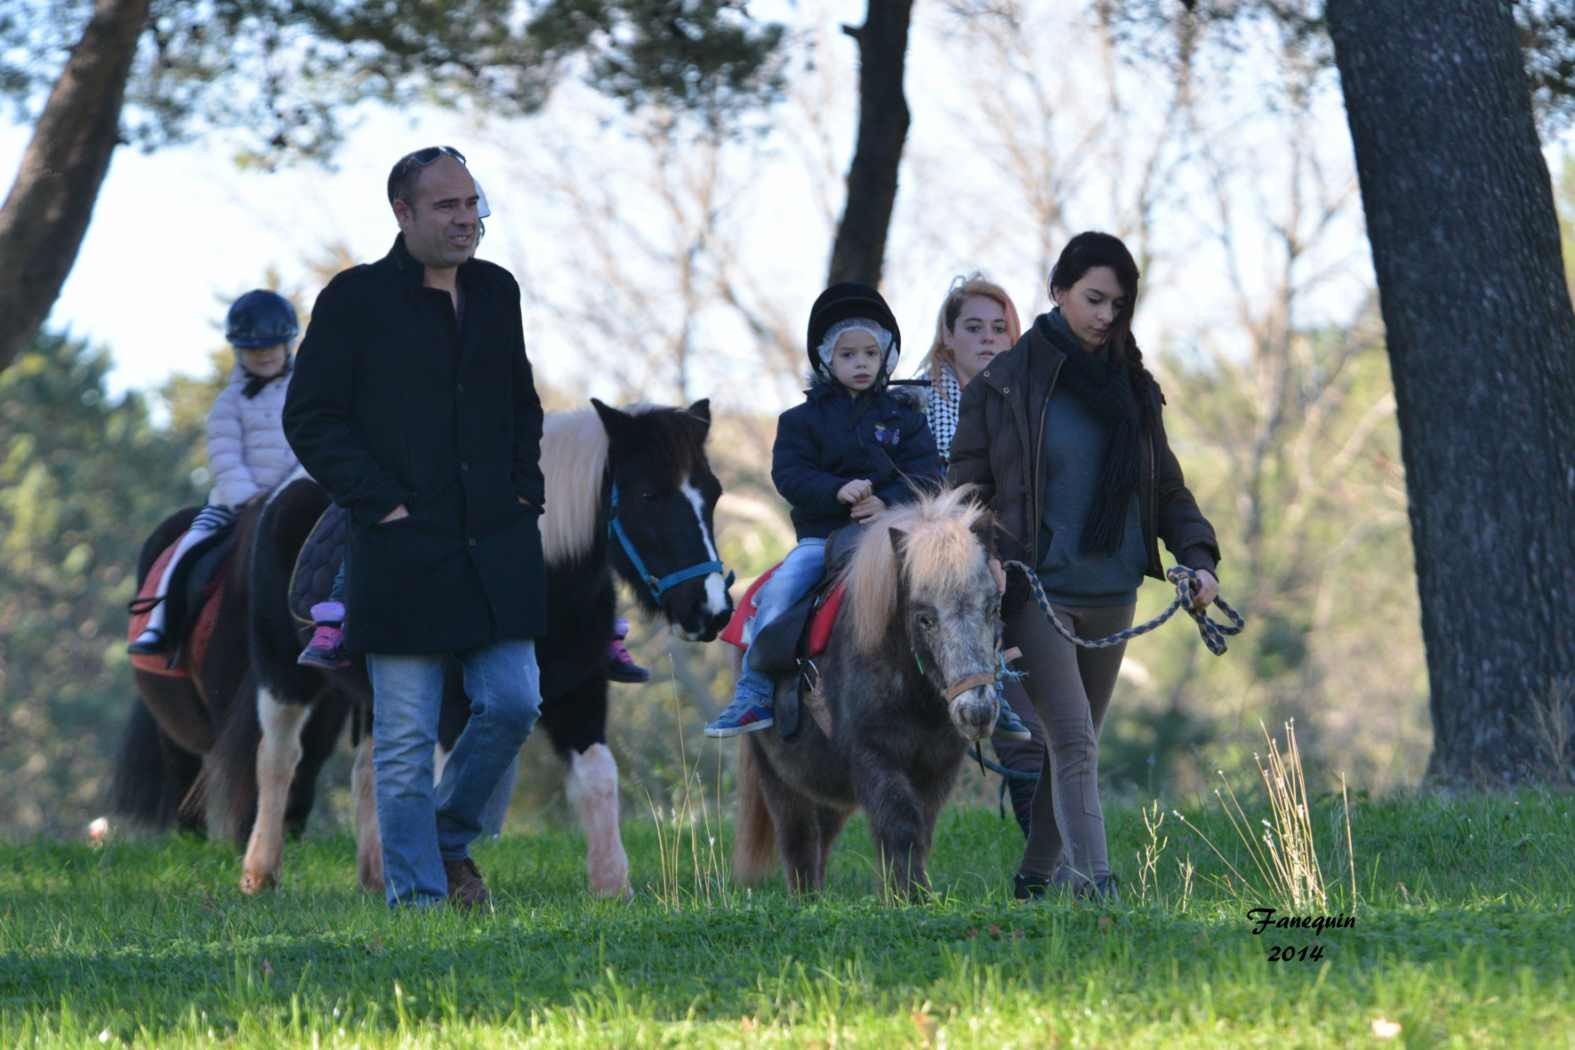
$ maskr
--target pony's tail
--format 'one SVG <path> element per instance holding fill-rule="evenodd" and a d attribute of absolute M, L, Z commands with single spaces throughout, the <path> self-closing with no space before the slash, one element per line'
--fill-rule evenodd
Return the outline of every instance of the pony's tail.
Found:
<path fill-rule="evenodd" d="M 156 829 L 166 828 L 175 815 L 164 802 L 166 779 L 157 724 L 140 699 L 134 702 L 125 725 L 115 763 L 110 800 L 112 812 L 137 824 Z"/>
<path fill-rule="evenodd" d="M 213 804 L 210 809 L 216 824 L 216 837 L 230 837 L 241 849 L 246 846 L 255 817 L 258 799 L 257 778 L 257 755 L 262 733 L 257 711 L 257 681 L 254 673 L 248 671 L 236 692 L 218 739 L 209 755 L 204 777 L 206 795 Z"/>
<path fill-rule="evenodd" d="M 761 773 L 753 753 L 753 746 L 746 736 L 740 738 L 736 771 L 738 805 L 733 866 L 733 879 L 740 884 L 754 884 L 767 877 L 774 868 L 777 854 L 774 825 L 765 801 L 761 781 Z"/>
<path fill-rule="evenodd" d="M 132 704 L 116 758 L 110 794 L 110 811 L 134 824 L 153 829 L 166 829 L 182 816 L 182 807 L 201 771 L 201 759 L 184 751 L 163 735 L 145 704 L 139 699 Z"/>

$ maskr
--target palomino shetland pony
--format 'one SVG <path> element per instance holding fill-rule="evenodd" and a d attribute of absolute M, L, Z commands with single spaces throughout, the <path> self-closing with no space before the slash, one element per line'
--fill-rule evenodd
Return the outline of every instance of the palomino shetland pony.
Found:
<path fill-rule="evenodd" d="M 721 490 L 704 454 L 710 408 L 704 399 L 686 409 L 641 406 L 624 412 L 593 401 L 594 409 L 547 416 L 540 459 L 547 484 L 542 530 L 547 569 L 548 635 L 536 640 L 543 699 L 540 723 L 568 764 L 568 794 L 587 832 L 589 877 L 595 893 L 614 897 L 628 893 L 627 859 L 619 836 L 617 769 L 606 743 L 607 688 L 606 651 L 615 608 L 614 570 L 627 581 L 648 613 L 661 615 L 687 640 L 710 641 L 730 618 L 731 603 L 714 539 L 713 511 Z M 251 559 L 251 654 L 256 703 L 244 695 L 234 704 L 207 764 L 211 787 L 234 831 L 247 837 L 241 888 L 250 894 L 278 883 L 285 826 L 304 774 L 318 771 L 300 733 L 327 703 L 348 702 L 358 710 L 357 729 L 365 726 L 372 695 L 363 667 L 327 675 L 294 663 L 304 638 L 286 603 L 290 576 L 301 545 L 328 501 L 319 486 L 300 478 L 272 495 L 258 523 Z M 381 852 L 373 795 L 370 736 L 359 731 L 352 783 L 357 812 L 358 870 L 363 887 L 381 890 Z M 447 755 L 463 728 L 469 711 L 456 664 L 447 677 L 439 737 L 440 753 Z"/>
<path fill-rule="evenodd" d="M 797 734 L 785 741 L 772 729 L 742 738 L 738 771 L 739 813 L 733 872 L 741 881 L 758 881 L 780 852 L 790 891 L 813 891 L 823 887 L 828 854 L 850 813 L 860 807 L 867 812 L 888 883 L 901 895 L 927 885 L 925 865 L 939 811 L 949 794 L 968 745 L 990 734 L 1000 709 L 997 678 L 1001 601 L 982 538 L 989 528 L 986 512 L 968 500 L 965 490 L 953 490 L 884 512 L 868 524 L 846 573 L 847 597 L 823 655 L 817 658 L 816 706 L 828 716 L 829 734 L 816 719 L 801 719 Z M 777 685 L 779 692 L 797 687 L 791 677 Z"/>

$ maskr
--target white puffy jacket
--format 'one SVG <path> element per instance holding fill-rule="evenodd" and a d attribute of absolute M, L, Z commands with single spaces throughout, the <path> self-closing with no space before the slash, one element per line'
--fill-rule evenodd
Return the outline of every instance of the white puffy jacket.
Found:
<path fill-rule="evenodd" d="M 281 418 L 290 378 L 289 374 L 269 383 L 250 400 L 242 393 L 249 378 L 238 364 L 227 387 L 219 395 L 207 418 L 207 442 L 209 466 L 214 482 L 207 502 L 232 508 L 263 492 L 270 491 L 299 464 L 285 437 Z"/>

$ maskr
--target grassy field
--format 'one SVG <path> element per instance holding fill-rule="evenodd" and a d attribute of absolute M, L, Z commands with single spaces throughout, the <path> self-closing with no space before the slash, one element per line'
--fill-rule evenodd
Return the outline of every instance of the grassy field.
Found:
<path fill-rule="evenodd" d="M 1352 802 L 1357 894 L 1354 928 L 1252 931 L 1247 909 L 1280 903 L 1229 875 L 1225 859 L 1255 880 L 1244 846 L 1216 805 L 1187 810 L 1191 831 L 1172 812 L 1152 835 L 1139 808 L 1110 809 L 1111 847 L 1126 899 L 1108 908 L 1063 899 L 1023 906 L 1009 899 L 1009 876 L 1022 845 L 1016 828 L 988 810 L 952 810 L 943 821 L 933 868 L 937 899 L 913 906 L 879 902 L 866 832 L 856 822 L 833 865 L 830 891 L 814 901 L 793 902 L 777 884 L 747 892 L 729 887 L 716 869 L 727 843 L 652 817 L 626 825 L 638 896 L 632 904 L 589 901 L 583 892 L 581 841 L 569 832 L 514 837 L 480 847 L 476 855 L 498 898 L 493 915 L 393 914 L 355 890 L 351 841 L 332 835 L 290 845 L 283 889 L 255 901 L 237 893 L 238 859 L 228 846 L 184 840 L 115 841 L 105 848 L 46 842 L 0 844 L 0 1047 L 163 1046 L 873 1046 L 1104 1047 L 1575 1046 L 1575 969 L 1572 965 L 1575 835 L 1569 795 L 1527 794 L 1449 800 L 1431 797 Z M 1319 799 L 1311 816 L 1332 895 L 1321 914 L 1353 914 L 1340 799 Z M 1141 857 L 1159 849 L 1150 877 L 1140 879 Z M 1279 944 L 1297 949 L 1292 960 L 1268 961 Z"/>

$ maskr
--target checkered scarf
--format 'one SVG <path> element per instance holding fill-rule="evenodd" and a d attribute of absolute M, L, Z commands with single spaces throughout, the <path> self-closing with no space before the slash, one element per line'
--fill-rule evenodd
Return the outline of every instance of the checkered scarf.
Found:
<path fill-rule="evenodd" d="M 943 365 L 938 369 L 939 381 L 931 386 L 925 406 L 925 413 L 939 453 L 943 461 L 949 461 L 949 448 L 956 430 L 961 392 L 961 386 L 953 369 L 948 365 Z"/>

